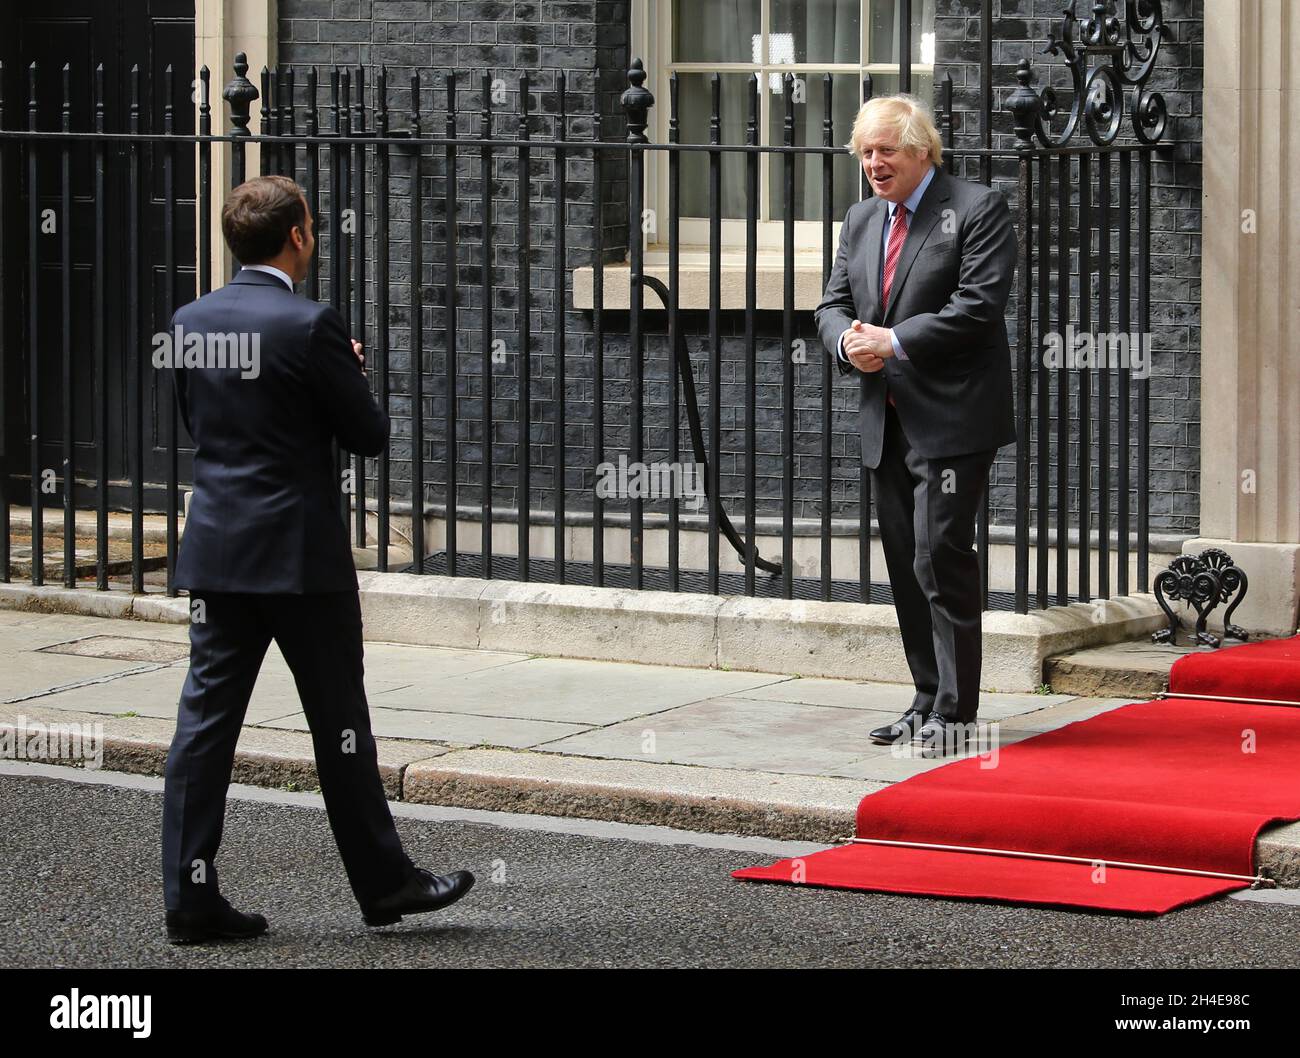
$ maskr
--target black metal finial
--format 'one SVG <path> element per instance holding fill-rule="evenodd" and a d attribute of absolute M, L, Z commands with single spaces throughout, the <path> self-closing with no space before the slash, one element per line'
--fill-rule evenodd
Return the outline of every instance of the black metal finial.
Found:
<path fill-rule="evenodd" d="M 174 73 L 172 64 L 168 64 L 164 71 L 164 133 L 171 135 L 174 130 Z"/>
<path fill-rule="evenodd" d="M 260 108 L 260 135 L 265 136 L 271 135 L 273 112 L 273 103 L 276 91 L 276 81 L 275 76 L 265 64 L 261 69 L 260 76 L 262 106 Z"/>
<path fill-rule="evenodd" d="M 203 128 L 206 122 L 210 122 L 210 78 L 211 74 L 208 66 L 204 63 L 199 70 L 199 119 L 202 133 L 208 131 Z"/>
<path fill-rule="evenodd" d="M 1025 58 L 1020 60 L 1016 73 L 1018 85 L 1007 101 L 1007 108 L 1012 112 L 1014 120 L 1014 132 L 1018 142 L 1017 149 L 1028 149 L 1032 147 L 1032 141 L 1038 121 L 1042 101 L 1038 93 L 1032 86 L 1035 76 L 1031 60 Z"/>
<path fill-rule="evenodd" d="M 630 86 L 622 93 L 620 101 L 627 116 L 627 143 L 644 143 L 648 141 L 644 133 L 647 123 L 647 115 L 649 108 L 653 106 L 655 101 L 652 93 L 643 87 L 647 76 L 641 58 L 634 59 L 626 75 Z"/>
<path fill-rule="evenodd" d="M 355 90 L 353 98 L 351 128 L 354 133 L 364 133 L 366 120 L 365 105 L 366 79 L 365 66 L 356 66 L 353 83 Z"/>
<path fill-rule="evenodd" d="M 102 62 L 96 65 L 94 81 L 94 97 L 95 131 L 101 133 L 105 131 L 105 119 L 106 115 L 105 102 L 104 68 Z M 207 80 L 206 82 L 207 67 L 205 66 L 201 75 L 204 79 L 203 88 L 203 98 L 206 104 Z M 4 123 L 0 121 L 0 128 Z"/>
<path fill-rule="evenodd" d="M 305 115 L 305 128 L 307 136 L 316 136 L 319 126 L 317 100 L 319 77 L 317 68 L 313 65 L 308 69 L 307 78 L 307 105 Z"/>
<path fill-rule="evenodd" d="M 529 105 L 529 78 L 526 72 L 520 75 L 518 83 L 519 89 L 519 114 L 518 139 L 525 140 L 529 138 L 529 120 L 530 116 Z"/>
<path fill-rule="evenodd" d="M 490 71 L 484 71 L 481 76 L 480 107 L 480 134 L 482 138 L 487 139 L 491 138 L 492 128 L 492 89 L 493 79 Z"/>
<path fill-rule="evenodd" d="M 282 78 L 282 91 L 280 99 L 280 128 L 282 133 L 286 133 L 292 136 L 296 134 L 295 81 L 294 67 L 290 66 L 285 71 Z"/>
<path fill-rule="evenodd" d="M 235 76 L 229 81 L 223 91 L 222 96 L 229 104 L 231 113 L 232 136 L 250 136 L 249 126 L 251 102 L 259 98 L 259 91 L 246 76 L 249 68 L 246 53 L 240 51 L 235 57 L 233 68 Z"/>
<path fill-rule="evenodd" d="M 557 103 L 557 112 L 555 125 L 557 132 L 557 139 L 563 141 L 568 137 L 567 112 L 567 79 L 565 74 L 562 70 L 557 73 L 556 81 Z"/>
<path fill-rule="evenodd" d="M 377 73 L 376 86 L 375 121 L 376 135 L 381 138 L 387 137 L 389 132 L 387 97 L 387 71 L 386 66 L 381 64 Z"/>
<path fill-rule="evenodd" d="M 63 95 L 61 112 L 62 118 L 62 131 L 70 133 L 72 125 L 72 110 L 70 64 L 66 62 L 62 68 L 62 83 Z"/>

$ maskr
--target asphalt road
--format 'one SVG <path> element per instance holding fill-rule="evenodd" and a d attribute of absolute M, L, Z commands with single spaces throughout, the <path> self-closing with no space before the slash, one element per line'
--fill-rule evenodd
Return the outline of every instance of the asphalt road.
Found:
<path fill-rule="evenodd" d="M 799 850 L 790 843 L 740 841 L 647 828 L 395 806 L 402 838 L 417 862 L 438 872 L 466 866 L 479 876 L 475 890 L 454 907 L 382 930 L 366 929 L 352 900 L 323 811 L 311 795 L 233 789 L 220 861 L 224 891 L 237 908 L 266 914 L 272 931 L 258 941 L 185 948 L 170 947 L 163 936 L 159 868 L 160 780 L 100 774 L 98 784 L 45 777 L 24 764 L 0 767 L 0 956 L 7 967 L 850 967 L 1300 967 L 1300 909 L 1292 892 L 1288 904 L 1225 899 L 1152 919 L 737 882 L 729 871 Z"/>

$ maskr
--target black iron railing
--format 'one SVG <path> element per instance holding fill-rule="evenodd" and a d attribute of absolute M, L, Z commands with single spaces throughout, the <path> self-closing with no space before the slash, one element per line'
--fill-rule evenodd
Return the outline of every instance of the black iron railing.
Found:
<path fill-rule="evenodd" d="M 95 72 L 92 116 L 76 113 L 65 72 L 60 128 L 39 128 L 36 67 L 30 70 L 27 128 L 10 126 L 15 107 L 0 96 L 0 194 L 21 186 L 28 254 L 17 300 L 8 281 L 0 317 L 9 383 L 26 368 L 24 401 L 6 400 L 8 446 L 0 479 L 0 576 L 10 577 L 11 508 L 25 499 L 31 510 L 31 583 L 42 584 L 44 508 L 61 502 L 65 586 L 77 584 L 75 510 L 94 503 L 97 588 L 109 588 L 109 508 L 125 504 L 132 517 L 130 585 L 145 587 L 144 513 L 160 509 L 166 524 L 167 591 L 173 592 L 184 452 L 165 372 L 147 386 L 147 331 L 165 331 L 174 306 L 212 289 L 215 145 L 227 144 L 232 185 L 245 179 L 247 145 L 259 144 L 261 170 L 297 176 L 325 233 L 304 293 L 329 299 L 369 347 L 375 396 L 410 426 L 377 461 L 339 454 L 341 508 L 363 546 L 374 505 L 379 569 L 390 569 L 395 467 L 409 468 L 411 571 L 805 598 L 887 601 L 887 585 L 873 583 L 869 475 L 857 471 L 856 572 L 835 577 L 832 438 L 846 414 L 825 356 L 812 383 L 789 353 L 808 314 L 795 308 L 795 163 L 820 158 L 822 283 L 833 264 L 835 164 L 849 130 L 832 125 L 832 77 L 826 74 L 820 144 L 797 145 L 793 76 L 784 78 L 782 144 L 758 143 L 758 77 L 749 81 L 746 143 L 720 143 L 721 79 L 714 76 L 709 144 L 681 143 L 676 78 L 670 84 L 667 144 L 644 135 L 653 100 L 637 61 L 623 97 L 626 139 L 604 140 L 598 92 L 593 113 L 572 115 L 564 73 L 557 76 L 547 135 L 537 135 L 527 74 L 518 79 L 515 135 L 498 136 L 491 75 L 446 78 L 437 87 L 445 128 L 433 135 L 418 73 L 402 91 L 408 108 L 394 111 L 386 70 L 331 69 L 323 108 L 317 70 L 263 70 L 259 91 L 241 54 L 224 93 L 231 133 L 213 134 L 209 70 L 199 70 L 196 131 L 178 130 L 172 70 L 167 70 L 162 132 L 141 132 L 137 69 L 126 132 L 107 132 L 102 67 Z M 1071 14 L 1051 48 L 1065 54 L 1076 79 L 1075 103 L 1063 133 L 1052 133 L 1056 97 L 1033 89 L 1033 67 L 1024 61 L 1006 107 L 1015 115 L 1016 148 L 954 148 L 951 80 L 939 83 L 937 111 L 950 171 L 1007 181 L 1022 251 L 1011 311 L 1018 431 L 1014 493 L 1014 588 L 990 590 L 988 494 L 977 534 L 987 606 L 1020 610 L 1147 589 L 1149 538 L 1149 379 L 1129 364 L 1055 366 L 1046 354 L 1055 336 L 1136 332 L 1149 368 L 1152 146 L 1163 131 L 1163 107 L 1108 26 L 1088 23 L 1077 51 Z M 765 453 L 758 429 L 759 309 L 756 296 L 759 166 L 779 158 L 784 195 L 779 448 Z M 677 492 L 655 499 L 634 492 L 615 510 L 587 481 L 611 456 L 680 466 L 685 450 L 705 471 L 704 564 L 692 569 L 682 561 L 682 534 L 697 525 Z M 695 151 L 707 155 L 710 234 L 705 366 L 692 362 L 680 294 L 682 158 Z M 728 153 L 743 158 L 746 193 L 741 401 L 724 400 L 722 166 Z M 128 393 L 126 492 L 114 492 L 108 458 L 110 339 L 105 277 L 120 260 L 130 279 L 120 324 Z M 605 309 L 606 221 L 614 167 L 625 170 L 631 305 L 625 313 Z M 667 284 L 648 277 L 639 229 L 650 153 L 665 157 L 668 203 Z M 796 574 L 796 452 L 819 453 L 817 575 Z M 502 293 L 497 209 L 512 214 L 516 370 L 498 371 L 493 307 Z M 89 298 L 73 299 L 75 158 L 93 165 L 94 226 Z M 760 456 L 779 457 L 779 554 L 759 555 Z M 76 374 L 88 371 L 97 379 L 89 464 L 74 437 Z M 533 263 L 551 265 L 549 359 L 535 350 Z M 646 286 L 665 311 L 668 352 L 648 381 Z M 52 257 L 40 240 L 42 202 L 54 171 L 63 243 Z M 625 334 L 629 360 L 625 398 L 610 399 L 606 345 Z M 126 244 L 109 246 L 108 186 L 127 183 Z M 575 161 L 589 164 L 588 224 L 575 224 L 568 172 Z M 570 309 L 575 260 L 593 268 L 590 315 Z M 41 315 L 41 272 L 59 272 L 62 324 Z M 572 559 L 565 543 L 569 525 L 590 510 L 590 559 Z M 513 435 L 513 506 L 504 512 L 492 493 Z M 547 163 L 553 223 L 536 226 L 536 164 Z M 42 362 L 61 358 L 59 422 L 51 422 Z M 647 517 L 667 534 L 667 565 L 646 564 Z M 1117 142 L 1125 84 L 1134 84 L 1133 142 Z M 431 496 L 424 453 L 435 434 L 442 438 L 441 479 Z M 153 319 L 140 318 L 140 283 L 161 269 Z M 627 526 L 628 561 L 608 560 L 607 531 Z M 590 411 L 576 421 L 565 391 L 590 381 Z M 551 525 L 549 556 L 533 558 L 530 522 Z M 458 90 L 478 88 L 477 135 L 463 131 L 476 115 L 459 109 Z M 161 230 L 144 225 L 140 210 L 148 195 L 161 195 Z M 399 373 L 391 355 L 396 321 L 405 323 L 407 357 Z M 444 542 L 431 550 L 425 534 L 427 514 L 442 513 Z M 535 509 L 534 475 L 551 474 L 550 508 Z M 197 206 L 196 239 L 183 245 L 176 218 Z M 514 521 L 515 548 L 498 554 L 494 525 Z M 163 482 L 146 465 L 149 439 L 161 439 Z M 477 501 L 478 546 L 467 551 L 467 502 Z M 53 494 L 45 457 L 57 433 L 61 460 Z M 722 462 L 737 462 L 741 487 L 724 496 Z M 625 444 L 610 443 L 611 408 L 626 416 Z M 78 314 L 89 315 L 89 349 L 72 340 Z M 496 189 L 507 162 L 514 171 L 513 203 Z M 0 209 L 0 233 L 8 250 L 15 217 Z M 187 202 L 176 185 L 192 168 L 195 199 Z M 816 426 L 798 426 L 799 402 L 816 410 Z M 652 405 L 647 384 L 666 384 L 668 399 Z M 723 568 L 727 545 L 739 554 L 740 573 Z M 550 429 L 549 453 L 533 454 L 541 429 Z M 566 492 L 590 498 L 580 513 L 566 504 Z M 261 102 L 259 132 L 251 134 L 252 103 Z M 477 342 L 461 322 L 479 314 Z M 1152 62 L 1161 32 L 1146 28 Z M 1136 549 L 1137 584 L 1129 582 L 1130 549 Z M 426 306 L 439 311 L 438 325 L 426 328 Z M 440 383 L 441 412 L 425 388 Z M 590 440 L 569 442 L 579 424 Z"/>

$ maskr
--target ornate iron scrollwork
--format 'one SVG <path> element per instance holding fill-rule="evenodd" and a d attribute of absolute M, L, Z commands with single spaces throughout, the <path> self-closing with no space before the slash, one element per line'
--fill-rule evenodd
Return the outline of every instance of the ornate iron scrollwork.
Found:
<path fill-rule="evenodd" d="M 1162 40 L 1170 34 L 1164 22 L 1160 0 L 1126 0 L 1123 21 L 1113 12 L 1111 2 L 1094 2 L 1091 17 L 1082 23 L 1076 15 L 1077 0 L 1070 0 L 1057 31 L 1050 34 L 1044 53 L 1063 58 L 1072 80 L 1073 100 L 1063 130 L 1054 136 L 1050 123 L 1062 110 L 1053 87 L 1033 88 L 1034 72 L 1031 60 L 1022 60 L 1016 73 L 1020 85 L 1007 104 L 1017 117 L 1017 135 L 1027 144 L 1031 136 L 1048 149 L 1068 146 L 1082 123 L 1094 145 L 1107 146 L 1117 140 L 1123 119 L 1125 86 L 1135 88 L 1129 109 L 1133 134 L 1142 144 L 1153 145 L 1162 138 L 1167 122 L 1167 108 L 1162 95 L 1144 86 L 1154 69 Z"/>
<path fill-rule="evenodd" d="M 1224 637 L 1245 641 L 1250 634 L 1231 622 L 1232 615 L 1246 595 L 1248 584 L 1246 575 L 1223 549 L 1211 548 L 1196 556 L 1182 554 L 1154 579 L 1154 590 L 1159 604 L 1169 620 L 1169 626 L 1151 635 L 1154 643 L 1176 643 L 1176 633 L 1181 624 L 1166 600 L 1185 601 L 1197 612 L 1194 643 L 1218 648 L 1222 639 L 1206 630 L 1206 623 L 1211 610 L 1232 598 L 1224 617 Z"/>

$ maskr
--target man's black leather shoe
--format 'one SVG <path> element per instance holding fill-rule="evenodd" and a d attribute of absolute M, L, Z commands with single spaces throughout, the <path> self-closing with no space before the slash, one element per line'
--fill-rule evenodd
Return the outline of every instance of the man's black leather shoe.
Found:
<path fill-rule="evenodd" d="M 475 879 L 471 871 L 461 870 L 445 876 L 437 876 L 422 868 L 416 868 L 415 874 L 401 889 L 362 908 L 363 918 L 368 926 L 383 926 L 398 922 L 404 915 L 432 911 L 448 906 L 464 896 L 474 885 Z"/>
<path fill-rule="evenodd" d="M 214 940 L 248 939 L 268 932 L 268 922 L 263 916 L 256 914 L 245 914 L 236 910 L 223 898 L 221 907 L 210 911 L 179 911 L 167 910 L 165 915 L 168 940 L 173 944 L 188 944 Z"/>
<path fill-rule="evenodd" d="M 945 718 L 937 712 L 931 712 L 916 734 L 913 744 L 919 748 L 921 756 L 927 758 L 958 754 L 965 752 L 970 731 L 966 723 Z"/>
<path fill-rule="evenodd" d="M 876 744 L 888 745 L 912 741 L 928 715 L 909 708 L 897 722 L 872 730 L 869 734 L 869 739 Z"/>

